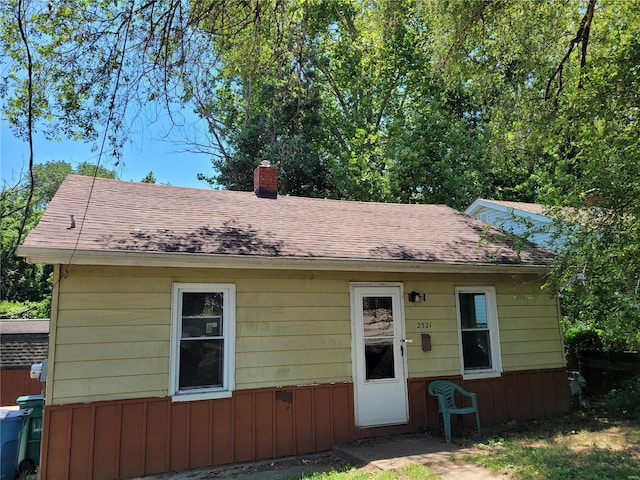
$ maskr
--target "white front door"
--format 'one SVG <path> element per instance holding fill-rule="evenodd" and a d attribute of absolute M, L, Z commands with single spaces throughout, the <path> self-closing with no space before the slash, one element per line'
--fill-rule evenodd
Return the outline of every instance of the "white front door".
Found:
<path fill-rule="evenodd" d="M 375 285 L 351 284 L 351 308 L 353 335 L 353 346 L 352 350 L 355 393 L 355 414 L 356 426 L 365 427 L 402 424 L 408 421 L 407 383 L 404 336 L 404 318 L 402 288 L 401 284 L 385 284 Z"/>

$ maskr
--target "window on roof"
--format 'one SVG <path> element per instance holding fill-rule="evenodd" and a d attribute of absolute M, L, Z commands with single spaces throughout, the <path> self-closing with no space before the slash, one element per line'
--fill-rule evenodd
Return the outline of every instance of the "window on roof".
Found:
<path fill-rule="evenodd" d="M 175 401 L 229 397 L 234 387 L 235 319 L 235 286 L 231 284 L 199 284 L 177 283 L 173 285 L 172 306 L 172 321 L 170 391 Z"/>
<path fill-rule="evenodd" d="M 464 378 L 479 378 L 499 375 L 502 371 L 495 287 L 483 286 L 485 287 L 456 287 L 456 294 L 457 316 L 462 373 Z"/>

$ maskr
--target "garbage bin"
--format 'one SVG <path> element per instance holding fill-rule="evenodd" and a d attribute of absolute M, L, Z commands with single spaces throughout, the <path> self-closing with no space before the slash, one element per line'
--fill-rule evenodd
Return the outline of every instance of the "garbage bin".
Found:
<path fill-rule="evenodd" d="M 17 468 L 19 473 L 29 474 L 33 473 L 40 462 L 40 452 L 42 428 L 42 421 L 44 402 L 44 395 L 30 395 L 18 397 L 16 401 L 21 410 L 31 410 L 31 414 L 27 418 L 24 424 L 21 437 Z"/>
<path fill-rule="evenodd" d="M 16 474 L 19 449 L 22 430 L 25 421 L 31 412 L 30 410 L 13 410 L 2 408 L 0 412 L 0 480 L 14 480 Z"/>

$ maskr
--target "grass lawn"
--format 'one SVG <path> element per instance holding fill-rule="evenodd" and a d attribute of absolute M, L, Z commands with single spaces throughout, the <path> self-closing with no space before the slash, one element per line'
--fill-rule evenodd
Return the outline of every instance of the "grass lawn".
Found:
<path fill-rule="evenodd" d="M 640 480 L 640 376 L 624 388 L 603 397 L 593 399 L 585 411 L 571 413 L 563 417 L 523 423 L 512 422 L 508 424 L 483 428 L 484 442 L 474 444 L 475 437 L 457 440 L 465 446 L 475 446 L 479 454 L 453 457 L 453 461 L 474 463 L 513 480 Z M 435 480 L 440 479 L 426 466 L 412 465 L 396 471 L 375 472 L 366 467 L 314 475 L 306 478 L 317 480 L 349 480 L 362 479 L 385 480 Z"/>
<path fill-rule="evenodd" d="M 358 468 L 354 468 L 341 472 L 317 473 L 311 476 L 302 477 L 305 479 L 322 480 L 440 480 L 441 478 L 433 473 L 428 467 L 420 465 L 410 465 L 398 470 L 379 472 L 372 472 L 368 467 Z"/>
<path fill-rule="evenodd" d="M 482 450 L 480 454 L 468 457 L 460 457 L 460 460 L 469 461 L 499 473 L 508 473 L 510 478 L 521 480 L 640 480 L 640 423 L 636 421 L 597 416 L 588 413 L 570 415 L 556 419 L 519 425 L 509 425 L 493 428 L 493 434 L 483 443 L 474 445 Z"/>
<path fill-rule="evenodd" d="M 484 443 L 474 443 L 462 441 L 467 446 L 474 446 L 480 451 L 477 455 L 454 457 L 453 461 L 473 463 L 514 480 L 640 480 L 640 421 L 592 416 L 588 414 L 575 413 L 562 417 L 538 422 L 514 423 L 487 428 Z M 374 472 L 366 467 L 313 475 L 305 478 L 319 480 L 436 480 L 441 478 L 433 473 L 427 466 L 412 465 L 397 471 Z"/>

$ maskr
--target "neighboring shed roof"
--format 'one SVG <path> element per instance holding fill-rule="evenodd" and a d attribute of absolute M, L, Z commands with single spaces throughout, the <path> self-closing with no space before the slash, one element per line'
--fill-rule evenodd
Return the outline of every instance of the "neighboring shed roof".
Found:
<path fill-rule="evenodd" d="M 49 333 L 50 319 L 0 319 L 0 335 L 10 334 Z"/>
<path fill-rule="evenodd" d="M 424 264 L 545 266 L 552 260 L 549 250 L 531 245 L 517 253 L 505 241 L 501 232 L 444 205 L 369 203 L 286 196 L 275 199 L 258 198 L 254 193 L 176 187 L 70 175 L 63 183 L 36 228 L 31 231 L 18 253 L 35 261 L 91 263 L 109 262 L 116 256 L 124 261 L 127 254 L 162 254 L 204 256 L 212 261 L 225 255 L 238 258 L 295 259 L 308 262 L 320 259 L 339 260 L 347 269 L 349 261 L 392 262 L 418 262 Z M 75 221 L 75 228 L 69 228 L 71 214 Z"/>
<path fill-rule="evenodd" d="M 16 369 L 29 368 L 34 363 L 40 362 L 47 357 L 49 336 L 49 320 L 0 320 L 0 369 Z"/>

